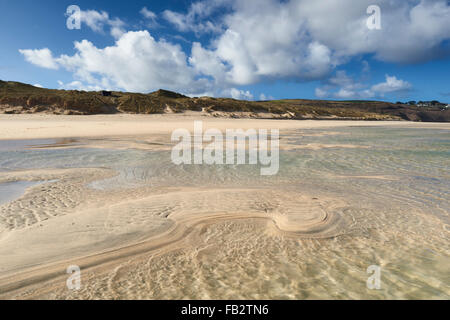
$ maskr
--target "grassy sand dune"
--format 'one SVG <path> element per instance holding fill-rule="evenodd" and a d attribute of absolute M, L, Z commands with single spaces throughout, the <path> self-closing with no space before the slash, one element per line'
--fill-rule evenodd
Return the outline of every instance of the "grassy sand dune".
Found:
<path fill-rule="evenodd" d="M 43 113 L 75 115 L 109 114 L 118 113 L 149 114 L 182 113 L 188 111 L 201 112 L 212 117 L 251 118 L 274 119 L 303 119 L 380 120 L 403 120 L 433 122 L 450 122 L 450 110 L 441 110 L 437 107 L 426 109 L 408 105 L 376 101 L 335 101 L 294 99 L 290 100 L 258 101 L 244 101 L 232 99 L 204 97 L 192 98 L 173 92 L 162 90 L 147 94 L 135 93 L 112 92 L 105 95 L 101 92 L 72 91 L 44 89 L 21 83 L 0 81 L 0 113 L 14 114 L 33 113 Z"/>

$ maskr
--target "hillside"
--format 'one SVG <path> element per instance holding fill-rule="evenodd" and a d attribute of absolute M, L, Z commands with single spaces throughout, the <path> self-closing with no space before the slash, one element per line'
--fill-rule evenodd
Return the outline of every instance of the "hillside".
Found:
<path fill-rule="evenodd" d="M 0 113 L 46 113 L 76 115 L 84 115 L 118 113 L 158 114 L 167 113 L 179 113 L 187 111 L 196 111 L 218 117 L 244 117 L 286 119 L 343 119 L 366 120 L 387 120 L 432 121 L 450 122 L 450 110 L 443 111 L 437 108 L 422 108 L 415 106 L 375 101 L 340 101 L 304 100 L 248 101 L 241 101 L 232 99 L 204 97 L 198 98 L 192 98 L 173 92 L 162 90 L 147 94 L 116 92 L 112 92 L 110 96 L 105 96 L 100 92 L 73 91 L 44 89 L 21 83 L 0 81 Z"/>

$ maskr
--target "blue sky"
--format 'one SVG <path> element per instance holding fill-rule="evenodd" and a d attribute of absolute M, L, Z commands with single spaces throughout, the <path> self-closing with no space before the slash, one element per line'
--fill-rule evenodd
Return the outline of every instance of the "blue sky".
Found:
<path fill-rule="evenodd" d="M 407 0 L 394 4 L 387 0 L 356 1 L 262 0 L 147 1 L 77 1 L 51 0 L 36 1 L 18 0 L 0 0 L 0 79 L 25 82 L 51 88 L 95 90 L 108 89 L 142 92 L 148 92 L 163 88 L 195 96 L 201 95 L 224 96 L 247 99 L 294 98 L 396 100 L 438 100 L 450 103 L 449 71 L 450 67 L 450 2 L 442 0 Z M 66 26 L 66 9 L 74 3 L 81 9 L 81 30 L 69 30 Z M 374 15 L 366 13 L 369 5 L 377 5 L 380 11 L 381 28 L 371 30 L 366 23 Z"/>

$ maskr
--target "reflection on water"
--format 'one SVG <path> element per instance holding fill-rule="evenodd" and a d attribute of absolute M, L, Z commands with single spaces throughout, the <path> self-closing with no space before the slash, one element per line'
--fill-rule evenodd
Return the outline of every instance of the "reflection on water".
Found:
<path fill-rule="evenodd" d="M 261 188 L 290 193 L 306 193 L 319 198 L 323 196 L 339 198 L 349 204 L 341 211 L 351 222 L 341 237 L 324 240 L 279 240 L 257 232 L 254 226 L 248 226 L 246 236 L 232 224 L 224 224 L 208 231 L 206 240 L 221 248 L 204 256 L 200 265 L 190 266 L 185 256 L 167 256 L 152 265 L 152 274 L 163 277 L 163 273 L 176 266 L 175 260 L 184 265 L 186 273 L 168 281 L 167 286 L 195 286 L 194 280 L 184 276 L 192 273 L 205 280 L 198 290 L 215 290 L 224 298 L 450 298 L 450 248 L 449 244 L 450 220 L 450 136 L 448 130 L 419 129 L 372 128 L 355 127 L 324 130 L 304 130 L 283 135 L 279 175 L 260 177 L 258 166 L 219 166 L 197 165 L 174 166 L 170 160 L 170 150 L 82 148 L 27 150 L 19 146 L 0 149 L 0 170 L 16 170 L 36 168 L 111 168 L 119 172 L 115 177 L 90 183 L 91 188 L 102 190 L 116 190 L 145 187 Z M 366 270 L 370 265 L 381 265 L 383 275 L 382 290 L 376 292 L 368 291 L 365 286 Z M 239 265 L 229 263 L 230 256 L 239 255 Z M 206 297 L 190 292 L 190 297 L 199 298 Z M 315 148 L 296 148 L 314 143 Z M 234 242 L 241 237 L 243 241 L 239 246 Z M 338 145 L 354 146 L 344 148 Z M 128 285 L 122 282 L 122 289 Z"/>

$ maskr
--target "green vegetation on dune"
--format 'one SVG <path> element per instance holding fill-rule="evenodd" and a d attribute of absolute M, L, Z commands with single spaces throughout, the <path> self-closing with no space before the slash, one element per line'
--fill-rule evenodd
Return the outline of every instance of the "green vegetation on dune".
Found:
<path fill-rule="evenodd" d="M 294 119 L 337 119 L 382 120 L 441 121 L 450 122 L 450 110 L 440 110 L 436 108 L 424 109 L 411 105 L 374 101 L 339 101 L 305 100 L 245 101 L 223 98 L 214 98 L 208 97 L 192 98 L 173 92 L 162 90 L 147 94 L 116 92 L 112 93 L 57 90 L 40 88 L 17 82 L 6 82 L 0 80 L 0 113 L 33 113 L 42 112 L 58 114 L 80 114 L 133 113 L 146 114 L 179 113 L 187 111 L 198 111 L 217 116 Z"/>

